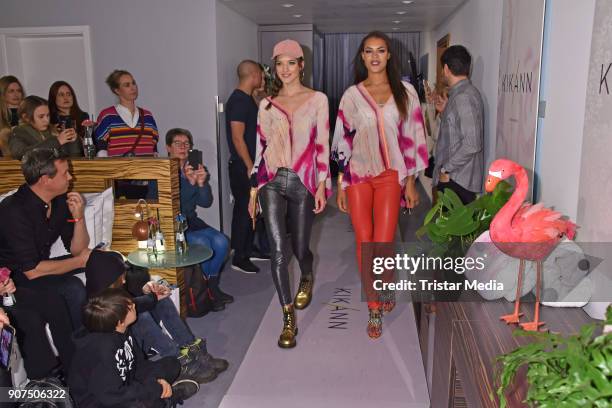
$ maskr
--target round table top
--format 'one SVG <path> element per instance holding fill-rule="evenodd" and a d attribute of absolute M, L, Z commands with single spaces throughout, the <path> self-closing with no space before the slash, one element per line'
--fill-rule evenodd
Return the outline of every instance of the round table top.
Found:
<path fill-rule="evenodd" d="M 156 257 L 153 253 L 149 253 L 144 248 L 128 253 L 128 262 L 136 266 L 153 269 L 184 267 L 200 263 L 205 261 L 212 257 L 213 253 L 211 249 L 205 246 L 197 245 L 189 245 L 187 250 L 184 254 L 179 254 L 174 250 L 170 250 L 162 252 L 158 252 Z"/>

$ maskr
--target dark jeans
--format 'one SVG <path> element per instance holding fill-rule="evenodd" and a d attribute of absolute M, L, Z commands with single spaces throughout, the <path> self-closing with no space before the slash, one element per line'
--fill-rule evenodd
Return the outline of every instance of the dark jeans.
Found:
<path fill-rule="evenodd" d="M 221 232 L 211 227 L 206 227 L 206 228 L 193 231 L 189 229 L 185 233 L 188 244 L 202 245 L 210 248 L 213 252 L 213 256 L 200 264 L 202 271 L 207 278 L 219 276 L 228 251 L 229 243 L 227 237 Z"/>
<path fill-rule="evenodd" d="M 156 350 L 161 357 L 177 357 L 179 353 L 180 348 L 187 346 L 195 342 L 195 338 L 185 323 L 180 317 L 173 303 L 169 298 L 165 298 L 157 303 L 155 307 L 152 311 L 139 313 L 136 321 L 131 327 L 131 331 L 142 350 L 147 352 L 152 348 Z M 159 324 L 160 320 L 172 338 L 166 335 Z"/>
<path fill-rule="evenodd" d="M 60 295 L 64 300 L 70 316 L 74 331 L 82 326 L 82 308 L 86 302 L 86 290 L 81 280 L 73 275 L 82 272 L 82 270 L 77 270 L 72 272 L 61 275 L 49 275 L 30 280 L 25 277 L 19 281 L 18 286 L 41 292 L 51 292 Z"/>
<path fill-rule="evenodd" d="M 273 280 L 282 306 L 292 303 L 291 289 L 288 270 L 288 259 L 286 255 L 287 237 L 287 224 L 291 225 L 291 247 L 300 267 L 302 278 L 313 274 L 313 255 L 309 248 L 310 237 L 314 216 L 314 198 L 303 184 L 295 172 L 285 168 L 280 168 L 274 179 L 260 189 L 260 197 L 263 214 L 271 247 L 271 266 Z"/>
<path fill-rule="evenodd" d="M 146 378 L 165 379 L 171 386 L 178 377 L 180 373 L 180 365 L 178 361 L 175 357 L 166 357 L 157 361 L 149 362 L 143 367 L 136 367 L 136 372 L 135 376 L 142 379 Z M 149 398 L 138 401 L 131 402 L 128 406 L 136 408 L 164 408 L 170 406 L 168 399 L 162 400 L 159 395 L 150 395 Z"/>
<path fill-rule="evenodd" d="M 251 219 L 248 212 L 248 206 L 251 187 L 246 167 L 241 160 L 229 161 L 229 168 L 230 188 L 235 200 L 233 210 L 231 233 L 231 248 L 234 249 L 234 259 L 238 261 L 250 257 L 253 251 L 253 243 L 255 239 L 259 252 L 266 255 L 270 250 L 264 222 L 260 219 L 256 222 L 256 230 L 253 231 Z"/>
<path fill-rule="evenodd" d="M 50 347 L 44 325 L 49 324 L 50 331 L 64 369 L 69 369 L 74 351 L 74 345 L 72 339 L 72 326 L 65 303 L 61 297 L 53 292 L 41 291 L 35 291 L 20 287 L 15 293 L 16 302 L 14 306 L 5 308 L 17 333 L 17 339 L 24 362 L 26 371 L 30 379 L 37 379 L 49 376 L 51 370 L 57 366 L 58 362 Z"/>
<path fill-rule="evenodd" d="M 477 194 L 466 189 L 451 179 L 449 182 L 438 182 L 436 187 L 439 192 L 441 192 L 445 189 L 448 188 L 455 192 L 459 197 L 463 203 L 463 204 L 467 204 L 475 200 Z"/>

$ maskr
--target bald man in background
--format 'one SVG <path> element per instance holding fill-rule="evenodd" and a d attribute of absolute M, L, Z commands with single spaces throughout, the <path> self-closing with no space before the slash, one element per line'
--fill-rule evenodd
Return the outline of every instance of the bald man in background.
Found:
<path fill-rule="evenodd" d="M 231 246 L 234 251 L 232 263 L 232 268 L 245 273 L 259 273 L 259 268 L 251 262 L 251 258 L 256 259 L 269 259 L 268 255 L 264 253 L 253 254 L 253 247 L 254 233 L 251 220 L 248 213 L 248 207 L 250 187 L 249 175 L 252 169 L 255 155 L 256 141 L 257 116 L 258 108 L 253 98 L 254 91 L 262 86 L 263 78 L 262 71 L 258 63 L 251 60 L 244 60 L 237 66 L 237 72 L 239 83 L 237 87 L 230 96 L 226 104 L 226 131 L 230 153 L 229 172 L 231 190 L 235 200 L 234 204 L 231 233 Z M 258 250 L 265 251 L 266 247 Z"/>

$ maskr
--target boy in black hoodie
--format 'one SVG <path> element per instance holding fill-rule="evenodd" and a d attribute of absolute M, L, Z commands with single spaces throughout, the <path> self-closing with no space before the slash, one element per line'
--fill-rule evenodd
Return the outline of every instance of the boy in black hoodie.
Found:
<path fill-rule="evenodd" d="M 181 377 L 195 380 L 201 384 L 214 380 L 218 374 L 226 370 L 229 363 L 223 359 L 213 357 L 208 352 L 205 340 L 196 338 L 179 315 L 171 300 L 167 297 L 170 293 L 166 287 L 154 282 L 149 282 L 140 289 L 132 283 L 130 288 L 126 286 L 126 272 L 129 267 L 120 253 L 113 251 L 96 251 L 90 257 L 89 266 L 86 277 L 86 289 L 89 298 L 110 287 L 127 289 L 136 305 L 137 319 L 134 325 L 130 328 L 133 338 L 146 354 L 153 346 L 161 357 L 177 357 L 181 366 Z M 163 321 L 164 325 L 172 337 L 166 336 L 158 322 Z"/>
<path fill-rule="evenodd" d="M 123 289 L 107 289 L 98 296 L 91 298 L 83 310 L 83 321 L 85 328 L 75 335 L 76 351 L 69 374 L 68 381 L 73 398 L 79 408 L 118 407 L 159 408 L 172 407 L 195 394 L 200 388 L 196 381 L 185 379 L 174 382 L 179 375 L 180 365 L 176 358 L 167 357 L 154 362 L 146 360 L 144 354 L 127 331 L 128 327 L 136 320 L 135 304 Z"/>

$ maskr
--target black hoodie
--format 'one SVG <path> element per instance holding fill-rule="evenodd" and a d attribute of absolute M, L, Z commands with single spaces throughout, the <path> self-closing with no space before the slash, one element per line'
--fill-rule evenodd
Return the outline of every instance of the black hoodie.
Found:
<path fill-rule="evenodd" d="M 91 333 L 83 329 L 75 334 L 76 351 L 69 374 L 68 381 L 71 393 L 78 407 L 83 408 L 114 407 L 128 407 L 137 401 L 145 401 L 159 399 L 162 393 L 162 386 L 157 382 L 157 378 L 163 378 L 155 362 L 147 361 L 142 351 L 128 333 Z"/>

